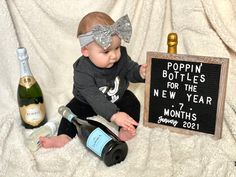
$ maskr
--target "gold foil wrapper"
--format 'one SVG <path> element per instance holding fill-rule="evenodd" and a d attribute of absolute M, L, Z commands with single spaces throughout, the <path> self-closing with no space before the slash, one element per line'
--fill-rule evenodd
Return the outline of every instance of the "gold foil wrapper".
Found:
<path fill-rule="evenodd" d="M 21 78 L 20 77 L 20 81 L 19 84 L 24 87 L 26 87 L 28 89 L 29 88 L 36 83 L 36 79 L 35 81 L 34 77 L 30 76 L 26 76 Z"/>
<path fill-rule="evenodd" d="M 178 37 L 176 33 L 169 33 L 167 38 L 168 52 L 168 53 L 175 54 L 177 53 L 177 47 L 178 41 Z"/>

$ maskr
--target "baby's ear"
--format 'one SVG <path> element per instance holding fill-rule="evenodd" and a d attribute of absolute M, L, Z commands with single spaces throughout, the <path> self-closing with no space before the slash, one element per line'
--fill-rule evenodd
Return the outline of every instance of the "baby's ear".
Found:
<path fill-rule="evenodd" d="M 81 50 L 82 55 L 86 57 L 88 57 L 89 56 L 88 51 L 89 50 L 85 47 L 82 47 Z"/>

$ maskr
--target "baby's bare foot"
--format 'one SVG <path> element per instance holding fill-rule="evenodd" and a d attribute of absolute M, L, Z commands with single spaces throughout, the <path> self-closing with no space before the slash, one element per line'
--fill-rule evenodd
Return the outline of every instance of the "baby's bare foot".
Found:
<path fill-rule="evenodd" d="M 121 127 L 118 137 L 123 141 L 127 141 L 133 138 L 136 134 L 136 132 L 130 132 L 129 130 L 125 130 L 122 128 Z"/>
<path fill-rule="evenodd" d="M 49 137 L 40 137 L 40 140 L 39 138 L 41 146 L 45 148 L 58 148 L 62 147 L 70 141 L 72 139 L 68 136 L 63 134 L 62 135 Z"/>

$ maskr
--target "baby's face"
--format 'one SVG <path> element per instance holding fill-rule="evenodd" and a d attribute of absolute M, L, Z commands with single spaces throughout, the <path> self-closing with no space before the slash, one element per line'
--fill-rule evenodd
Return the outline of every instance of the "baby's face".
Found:
<path fill-rule="evenodd" d="M 89 58 L 93 64 L 100 68 L 110 68 L 118 61 L 119 61 L 121 55 L 120 50 L 121 40 L 117 35 L 113 35 L 115 36 L 112 36 L 112 42 L 108 49 L 105 50 L 95 42 L 91 42 L 91 43 L 87 45 L 88 55 Z"/>

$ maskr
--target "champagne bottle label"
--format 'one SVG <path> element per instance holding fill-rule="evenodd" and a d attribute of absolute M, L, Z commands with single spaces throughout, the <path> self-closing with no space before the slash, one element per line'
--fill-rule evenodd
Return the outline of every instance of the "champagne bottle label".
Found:
<path fill-rule="evenodd" d="M 20 108 L 20 113 L 24 122 L 33 126 L 37 126 L 42 120 L 43 122 L 46 113 L 45 108 L 43 104 L 39 103 L 40 104 L 31 104 L 27 106 L 20 107 L 19 110 Z"/>
<path fill-rule="evenodd" d="M 92 132 L 89 136 L 86 143 L 86 146 L 99 156 L 101 157 L 102 153 L 102 151 L 105 145 L 111 140 L 113 139 L 105 133 L 102 129 L 98 128 L 96 128 L 96 129 L 92 131 Z"/>
<path fill-rule="evenodd" d="M 27 76 L 20 78 L 20 83 L 19 84 L 27 88 L 28 89 L 34 84 L 36 83 L 36 79 L 35 81 L 34 77 L 30 76 Z"/>

